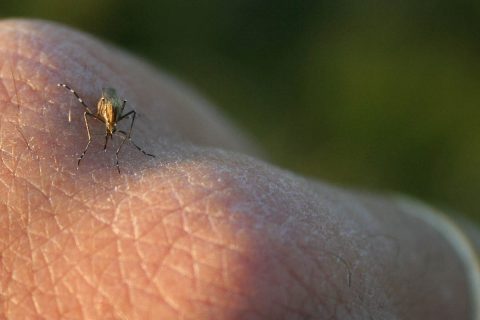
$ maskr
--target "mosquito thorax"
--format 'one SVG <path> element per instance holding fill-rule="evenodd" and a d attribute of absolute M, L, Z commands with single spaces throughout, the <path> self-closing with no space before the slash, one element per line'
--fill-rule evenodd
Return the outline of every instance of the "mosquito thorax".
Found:
<path fill-rule="evenodd" d="M 119 98 L 115 89 L 113 88 L 108 87 L 106 88 L 102 88 L 102 94 L 101 101 L 99 101 L 99 103 L 103 101 L 105 104 L 109 105 L 118 112 L 122 107 L 123 101 Z"/>

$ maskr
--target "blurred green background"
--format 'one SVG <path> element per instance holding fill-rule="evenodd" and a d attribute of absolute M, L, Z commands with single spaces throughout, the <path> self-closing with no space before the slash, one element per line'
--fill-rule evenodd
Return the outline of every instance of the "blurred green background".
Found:
<path fill-rule="evenodd" d="M 246 0 L 238 1 L 121 1 L 117 0 L 51 1 L 17 0 L 1 2 L 0 11 L 1 16 L 27 16 L 59 21 L 89 32 L 145 57 L 154 64 L 193 85 L 260 142 L 273 162 L 290 169 L 339 184 L 366 188 L 395 190 L 411 194 L 444 207 L 459 210 L 480 221 L 479 203 L 480 179 L 480 1 L 377 1 L 373 0 L 305 1 L 277 0 L 273 1 Z"/>

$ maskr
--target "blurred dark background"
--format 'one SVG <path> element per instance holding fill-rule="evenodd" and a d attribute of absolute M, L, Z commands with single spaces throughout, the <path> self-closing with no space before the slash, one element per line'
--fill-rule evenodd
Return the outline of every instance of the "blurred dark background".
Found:
<path fill-rule="evenodd" d="M 268 1 L 251 0 L 169 1 L 86 0 L 73 2 L 61 0 L 15 0 L 0 3 L 0 13 L 3 17 L 24 16 L 55 20 L 78 28 L 128 49 L 194 86 L 259 141 L 273 162 L 301 173 L 344 185 L 408 193 L 444 207 L 461 211 L 479 221 L 480 161 L 480 1 L 435 1 L 315 0 L 297 1 L 284 0 Z"/>

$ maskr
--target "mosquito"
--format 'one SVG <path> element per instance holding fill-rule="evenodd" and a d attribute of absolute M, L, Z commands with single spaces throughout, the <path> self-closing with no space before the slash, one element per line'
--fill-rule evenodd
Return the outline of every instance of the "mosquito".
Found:
<path fill-rule="evenodd" d="M 82 105 L 85 109 L 84 114 L 84 120 L 88 136 L 88 142 L 82 154 L 78 159 L 77 170 L 81 161 L 85 155 L 92 141 L 92 137 L 87 116 L 88 117 L 98 120 L 105 125 L 105 139 L 104 150 L 106 151 L 108 139 L 113 139 L 113 135 L 118 135 L 124 138 L 117 149 L 115 154 L 116 158 L 116 166 L 119 173 L 120 173 L 119 159 L 118 156 L 122 147 L 126 140 L 130 141 L 134 146 L 146 156 L 155 157 L 155 156 L 146 152 L 131 140 L 131 135 L 136 115 L 136 111 L 133 110 L 123 114 L 127 101 L 125 100 L 121 100 L 118 96 L 115 89 L 111 88 L 102 88 L 102 95 L 98 101 L 97 106 L 97 112 L 94 114 L 88 106 L 75 90 L 66 84 L 60 83 L 57 85 L 70 91 Z M 122 130 L 117 130 L 117 123 L 131 116 L 132 116 L 128 133 Z"/>

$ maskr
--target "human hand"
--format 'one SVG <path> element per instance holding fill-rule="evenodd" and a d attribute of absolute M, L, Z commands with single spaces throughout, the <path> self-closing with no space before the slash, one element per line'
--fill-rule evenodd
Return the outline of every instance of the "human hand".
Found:
<path fill-rule="evenodd" d="M 470 319 L 473 302 L 465 265 L 449 237 L 423 220 L 423 209 L 393 196 L 352 192 L 305 179 L 244 154 L 255 154 L 255 149 L 241 134 L 199 97 L 169 77 L 153 71 L 151 67 L 88 36 L 57 25 L 41 22 L 7 20 L 0 23 L 2 74 L 1 100 L 0 227 L 0 318 L 17 319 L 149 319 Z M 136 118 L 132 139 L 145 150 L 156 155 L 155 159 L 148 158 L 130 145 L 125 145 L 120 156 L 121 175 L 115 169 L 115 149 L 111 146 L 103 153 L 103 136 L 96 137 L 77 171 L 77 158 L 87 143 L 82 106 L 66 91 L 56 86 L 60 81 L 70 84 L 94 110 L 103 85 L 114 87 L 144 117 Z M 104 127 L 92 123 L 92 130 L 101 134 Z M 67 122 L 71 110 L 72 122 Z"/>

